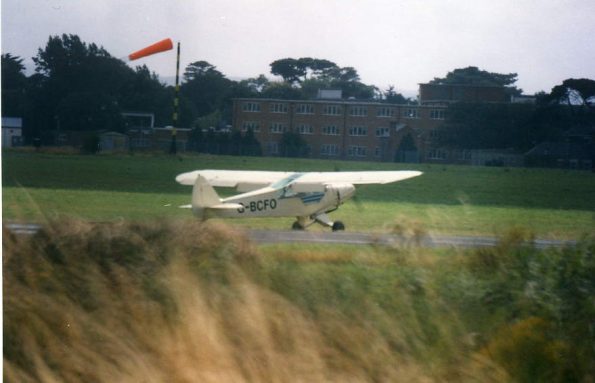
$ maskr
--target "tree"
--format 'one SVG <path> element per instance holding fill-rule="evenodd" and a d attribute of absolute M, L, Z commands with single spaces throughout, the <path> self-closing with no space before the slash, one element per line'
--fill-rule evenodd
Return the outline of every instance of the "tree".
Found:
<path fill-rule="evenodd" d="M 329 68 L 322 73 L 321 78 L 326 79 L 332 82 L 358 82 L 360 79 L 359 75 L 356 69 L 352 67 L 347 67 L 341 68 L 337 66 Z"/>
<path fill-rule="evenodd" d="M 261 73 L 258 77 L 254 78 L 250 78 L 245 80 L 242 80 L 236 85 L 245 89 L 246 89 L 249 94 L 253 95 L 257 95 L 261 93 L 270 85 L 270 81 Z"/>
<path fill-rule="evenodd" d="M 290 85 L 290 84 L 283 82 L 271 82 L 263 91 L 261 94 L 262 97 L 276 99 L 301 99 L 305 98 L 301 90 Z"/>
<path fill-rule="evenodd" d="M 362 83 L 356 69 L 352 67 L 340 67 L 336 64 L 328 60 L 306 57 L 298 59 L 288 58 L 277 60 L 270 64 L 272 74 L 281 76 L 286 84 L 293 88 L 301 90 L 302 95 L 292 98 L 302 99 L 314 98 L 319 89 L 341 89 L 344 98 L 369 99 L 373 99 L 380 92 L 376 87 Z M 286 95 L 291 93 L 286 91 L 283 98 L 287 98 Z"/>
<path fill-rule="evenodd" d="M 320 76 L 329 71 L 337 67 L 335 63 L 328 60 L 322 59 L 312 59 L 309 63 L 309 69 L 311 70 L 312 74 L 316 76 Z"/>
<path fill-rule="evenodd" d="M 595 97 L 595 81 L 588 79 L 565 79 L 562 84 L 554 87 L 547 98 L 547 101 L 559 104 L 572 105 L 577 104 L 587 106 L 595 106 L 593 102 L 588 102 L 589 99 Z"/>
<path fill-rule="evenodd" d="M 513 148 L 521 150 L 527 150 L 533 146 L 538 134 L 535 122 L 535 106 L 525 104 L 490 103 L 456 103 L 449 106 L 447 113 L 447 118 L 438 139 L 441 144 L 461 149 L 502 149 Z"/>
<path fill-rule="evenodd" d="M 32 59 L 36 65 L 36 72 L 40 74 L 47 79 L 54 95 L 59 98 L 73 91 L 89 91 L 106 92 L 112 94 L 123 94 L 128 81 L 133 77 L 133 71 L 124 62 L 113 57 L 103 48 L 93 43 L 89 44 L 83 43 L 77 35 L 64 35 L 60 36 L 50 36 L 45 48 L 38 50 L 38 55 Z"/>
<path fill-rule="evenodd" d="M 1 85 L 2 89 L 15 89 L 24 88 L 26 77 L 24 73 L 25 67 L 22 63 L 23 59 L 17 56 L 14 56 L 9 53 L 1 54 Z"/>
<path fill-rule="evenodd" d="M 174 89 L 161 83 L 155 73 L 151 73 L 145 65 L 131 69 L 123 61 L 113 57 L 103 48 L 93 43 L 87 44 L 75 35 L 64 34 L 60 36 L 50 36 L 45 47 L 39 49 L 34 60 L 36 73 L 27 79 L 28 109 L 26 126 L 28 138 L 50 135 L 43 133 L 55 130 L 124 130 L 124 126 L 121 117 L 122 111 L 145 111 L 155 113 L 157 125 L 167 125 L 172 122 Z M 183 95 L 179 104 L 180 123 L 188 127 L 195 116 L 194 108 Z"/>
<path fill-rule="evenodd" d="M 410 99 L 406 98 L 400 93 L 396 92 L 395 88 L 393 85 L 389 85 L 388 89 L 383 93 L 384 100 L 389 103 L 402 104 L 406 104 L 410 102 Z"/>
<path fill-rule="evenodd" d="M 277 75 L 282 77 L 284 81 L 290 84 L 300 83 L 303 81 L 302 77 L 305 77 L 307 73 L 307 69 L 303 60 L 301 61 L 297 59 L 289 58 L 277 60 L 270 64 L 272 74 Z"/>
<path fill-rule="evenodd" d="M 231 149 L 229 154 L 236 156 L 258 156 L 262 155 L 260 144 L 254 135 L 253 129 L 249 129 L 243 134 L 238 130 L 234 131 L 231 136 Z"/>
<path fill-rule="evenodd" d="M 188 65 L 184 73 L 184 82 L 181 87 L 181 92 L 194 106 L 199 117 L 208 115 L 218 110 L 221 112 L 225 109 L 225 103 L 229 101 L 232 87 L 232 82 L 228 79 L 212 65 L 205 61 L 197 61 Z"/>
<path fill-rule="evenodd" d="M 448 85 L 467 85 L 490 86 L 506 87 L 511 95 L 518 95 L 522 94 L 522 90 L 512 85 L 517 81 L 517 73 L 500 74 L 481 70 L 473 66 L 469 66 L 469 67 L 456 69 L 450 72 L 443 78 L 434 78 L 429 84 Z"/>
<path fill-rule="evenodd" d="M 283 134 L 281 139 L 279 145 L 280 152 L 283 157 L 306 157 L 309 153 L 309 148 L 306 142 L 301 135 L 295 132 L 288 131 Z"/>
<path fill-rule="evenodd" d="M 222 119 L 221 111 L 216 110 L 215 111 L 207 115 L 199 117 L 194 121 L 193 126 L 201 130 L 205 131 L 210 129 L 214 129 L 218 126 Z"/>
<path fill-rule="evenodd" d="M 173 87 L 165 87 L 159 80 L 158 76 L 150 71 L 144 64 L 143 66 L 137 66 L 131 76 L 125 83 L 122 90 L 123 95 L 118 97 L 118 104 L 123 111 L 145 111 L 155 113 L 155 122 L 157 126 L 164 126 L 172 124 L 173 105 L 174 91 Z M 185 97 L 179 95 L 178 120 L 179 126 L 189 127 L 195 118 L 195 113 L 193 108 Z"/>
<path fill-rule="evenodd" d="M 59 36 L 51 36 L 44 49 L 39 48 L 37 56 L 33 58 L 37 75 L 32 80 L 33 86 L 38 92 L 32 107 L 35 115 L 46 115 L 39 121 L 44 125 L 36 128 L 44 130 L 54 129 L 83 130 L 93 130 L 104 129 L 121 130 L 123 126 L 119 117 L 122 103 L 129 99 L 127 90 L 134 77 L 134 72 L 121 61 L 110 56 L 108 52 L 94 44 L 85 44 L 77 35 L 65 35 Z"/>
<path fill-rule="evenodd" d="M 105 93 L 89 91 L 83 92 L 73 92 L 61 99 L 55 111 L 55 117 L 60 130 L 75 131 L 92 131 L 105 130 L 122 131 L 124 126 L 121 112 L 115 97 Z"/>
<path fill-rule="evenodd" d="M 3 112 L 3 115 L 10 116 L 22 116 L 25 110 L 27 78 L 24 73 L 23 59 L 17 56 L 13 56 L 9 53 L 1 55 L 1 81 L 2 95 L 1 99 Z"/>
<path fill-rule="evenodd" d="M 204 149 L 205 140 L 205 136 L 202 130 L 198 128 L 194 127 L 189 134 L 189 145 L 192 151 L 193 150 L 194 150 L 198 152 L 202 152 L 206 149 Z"/>
<path fill-rule="evenodd" d="M 329 73 L 336 71 L 340 71 L 340 68 L 334 63 L 328 60 L 306 57 L 296 59 L 288 58 L 277 60 L 270 64 L 272 74 L 280 76 L 288 83 L 293 85 L 302 83 L 308 79 L 308 74 L 310 74 L 310 78 L 324 77 Z"/>
<path fill-rule="evenodd" d="M 566 135 L 566 139 L 572 139 L 566 134 L 570 131 L 574 131 L 574 135 L 577 137 L 581 136 L 585 137 L 591 135 L 591 140 L 593 140 L 593 126 L 595 126 L 595 81 L 588 79 L 566 79 L 561 84 L 554 87 L 549 94 L 541 94 L 538 100 L 539 107 L 535 117 L 536 123 L 540 128 L 541 135 L 545 137 L 550 141 L 559 141 Z"/>
<path fill-rule="evenodd" d="M 262 150 L 261 146 L 252 129 L 248 129 L 242 138 L 242 148 L 241 155 L 256 156 L 262 156 Z"/>
<path fill-rule="evenodd" d="M 212 76 L 220 78 L 225 76 L 221 72 L 217 70 L 215 66 L 205 61 L 197 61 L 192 63 L 187 66 L 183 75 L 185 81 L 191 81 L 201 77 Z"/>
<path fill-rule="evenodd" d="M 319 89 L 325 88 L 334 89 L 341 89 L 343 98 L 368 99 L 373 99 L 378 90 L 375 86 L 367 85 L 361 82 L 356 69 L 352 67 L 339 67 L 335 65 L 326 68 L 316 80 L 322 84 L 320 85 L 326 84 L 326 86 L 320 86 Z"/>

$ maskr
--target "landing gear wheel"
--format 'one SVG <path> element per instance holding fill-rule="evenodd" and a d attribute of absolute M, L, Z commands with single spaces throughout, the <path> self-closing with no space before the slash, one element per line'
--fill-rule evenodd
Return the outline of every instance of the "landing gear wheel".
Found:
<path fill-rule="evenodd" d="M 344 226 L 343 222 L 339 221 L 335 221 L 332 226 L 332 230 L 333 232 L 338 231 L 343 231 L 345 230 L 345 226 Z"/>
<path fill-rule="evenodd" d="M 301 231 L 305 230 L 304 229 L 304 228 L 299 222 L 295 221 L 292 225 L 292 230 Z"/>

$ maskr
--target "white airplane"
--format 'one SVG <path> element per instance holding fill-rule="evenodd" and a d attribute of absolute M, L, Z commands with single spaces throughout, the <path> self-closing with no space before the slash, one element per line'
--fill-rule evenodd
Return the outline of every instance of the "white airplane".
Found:
<path fill-rule="evenodd" d="M 315 222 L 331 228 L 333 231 L 344 230 L 346 226 L 340 221 L 332 221 L 327 214 L 335 210 L 355 194 L 355 185 L 368 184 L 385 184 L 403 180 L 421 175 L 420 171 L 371 171 L 349 172 L 309 172 L 245 171 L 223 170 L 198 170 L 177 175 L 176 181 L 183 185 L 193 185 L 192 200 L 190 205 L 180 206 L 184 208 L 191 208 L 196 216 L 202 219 L 214 218 L 269 217 L 297 217 L 292 228 L 301 231 Z M 232 187 L 242 194 L 222 199 L 217 194 L 213 187 Z"/>

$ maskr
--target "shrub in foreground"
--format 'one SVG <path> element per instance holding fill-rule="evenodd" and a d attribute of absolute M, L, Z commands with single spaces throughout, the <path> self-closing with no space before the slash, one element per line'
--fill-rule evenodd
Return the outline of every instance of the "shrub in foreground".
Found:
<path fill-rule="evenodd" d="M 497 248 L 467 251 L 437 252 L 411 247 L 404 249 L 331 247 L 307 248 L 254 248 L 242 234 L 214 223 L 127 223 L 93 224 L 81 221 L 53 222 L 33 237 L 15 237 L 4 231 L 4 377 L 6 381 L 125 381 L 463 381 L 582 381 L 593 375 L 594 262 L 592 241 L 564 250 L 539 251 L 524 241 L 524 235 L 510 234 Z"/>

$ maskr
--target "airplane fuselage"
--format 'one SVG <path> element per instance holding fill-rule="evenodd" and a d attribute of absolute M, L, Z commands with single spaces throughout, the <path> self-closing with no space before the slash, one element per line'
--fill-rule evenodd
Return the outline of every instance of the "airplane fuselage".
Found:
<path fill-rule="evenodd" d="M 354 195 L 355 188 L 352 184 L 328 185 L 324 191 L 306 192 L 296 192 L 289 186 L 281 188 L 268 187 L 245 193 L 221 200 L 222 204 L 233 204 L 237 205 L 235 209 L 207 209 L 199 214 L 204 214 L 208 217 L 232 218 L 251 217 L 281 217 L 312 216 L 334 210 L 340 205 Z"/>

